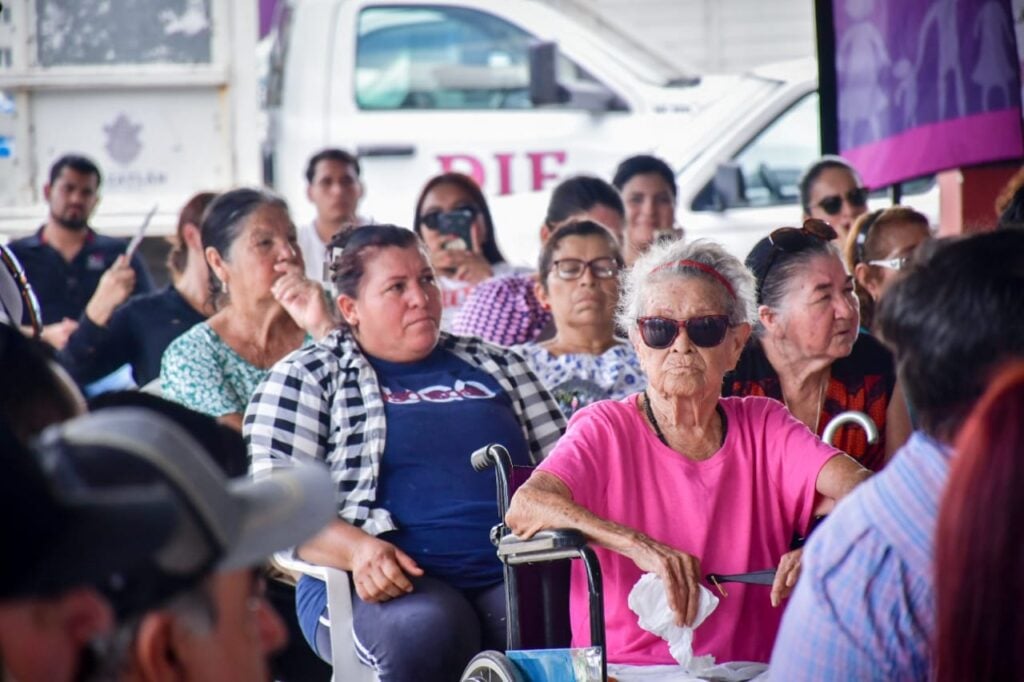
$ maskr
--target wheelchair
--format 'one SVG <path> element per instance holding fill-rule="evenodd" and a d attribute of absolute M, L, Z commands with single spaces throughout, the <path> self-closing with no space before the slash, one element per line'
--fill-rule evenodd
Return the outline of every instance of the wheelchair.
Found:
<path fill-rule="evenodd" d="M 491 540 L 503 565 L 506 593 L 508 651 L 484 651 L 472 659 L 464 671 L 461 682 L 549 682 L 555 680 L 573 680 L 577 682 L 608 679 L 601 569 L 596 554 L 579 531 L 568 529 L 541 531 L 528 540 L 518 539 L 504 523 L 512 494 L 532 474 L 533 468 L 513 466 L 507 450 L 501 445 L 491 444 L 471 454 L 471 465 L 479 472 L 494 466 L 496 472 L 498 505 L 501 522 L 491 530 Z M 583 561 L 588 582 L 591 648 L 568 649 L 571 638 L 569 622 L 569 559 Z M 826 427 L 822 440 L 831 444 L 839 428 L 847 424 L 857 425 L 866 431 L 869 444 L 878 441 L 878 429 L 870 417 L 862 412 L 848 411 L 835 416 Z M 775 568 L 734 575 L 708 574 L 708 581 L 725 595 L 721 583 L 738 582 L 770 586 L 774 582 Z M 791 549 L 802 546 L 807 537 L 794 537 Z M 823 518 L 819 516 L 808 531 L 807 536 Z"/>
<path fill-rule="evenodd" d="M 504 522 L 512 494 L 532 473 L 533 467 L 513 466 L 509 453 L 502 445 L 491 444 L 471 454 L 471 465 L 479 472 L 494 466 L 496 474 L 498 507 L 501 521 L 491 530 L 491 540 L 503 565 L 507 616 L 507 652 L 484 651 L 473 658 L 462 673 L 461 682 L 541 682 L 547 680 L 603 681 L 607 679 L 602 578 L 598 557 L 579 530 L 570 529 L 541 531 L 526 541 L 516 538 Z M 570 562 L 565 560 L 578 560 L 583 562 L 588 582 L 591 647 L 570 650 L 569 595 Z"/>

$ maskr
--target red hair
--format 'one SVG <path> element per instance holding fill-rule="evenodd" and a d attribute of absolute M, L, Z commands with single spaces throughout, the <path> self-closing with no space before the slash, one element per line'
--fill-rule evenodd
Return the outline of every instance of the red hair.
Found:
<path fill-rule="evenodd" d="M 972 412 L 956 439 L 956 451 L 938 521 L 936 537 L 937 606 L 936 671 L 938 681 L 1019 679 L 1024 663 L 1024 543 L 1020 534 L 1024 508 L 1024 362 L 1017 361 L 1003 368 Z"/>

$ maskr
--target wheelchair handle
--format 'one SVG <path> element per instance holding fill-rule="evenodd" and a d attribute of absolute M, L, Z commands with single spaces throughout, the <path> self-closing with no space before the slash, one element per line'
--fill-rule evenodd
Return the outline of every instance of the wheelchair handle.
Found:
<path fill-rule="evenodd" d="M 839 427 L 847 423 L 853 423 L 862 427 L 866 433 L 868 443 L 874 444 L 878 441 L 879 435 L 878 427 L 869 415 L 861 411 L 849 410 L 837 415 L 829 421 L 824 430 L 822 436 L 822 441 L 832 446 L 835 435 Z"/>
<path fill-rule="evenodd" d="M 509 452 L 503 445 L 491 443 L 471 453 L 471 464 L 475 471 L 481 472 L 494 465 L 497 472 L 497 494 L 500 516 L 502 523 L 508 510 L 510 501 L 509 494 L 511 478 L 512 462 Z"/>
<path fill-rule="evenodd" d="M 476 471 L 481 472 L 492 466 L 499 468 L 504 468 L 506 472 L 510 471 L 512 466 L 511 458 L 506 448 L 499 444 L 491 443 L 475 451 L 471 455 L 471 464 Z"/>

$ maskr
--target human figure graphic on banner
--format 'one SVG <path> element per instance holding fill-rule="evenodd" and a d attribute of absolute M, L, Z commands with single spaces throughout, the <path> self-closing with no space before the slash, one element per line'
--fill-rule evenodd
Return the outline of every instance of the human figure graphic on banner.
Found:
<path fill-rule="evenodd" d="M 1007 107 L 1010 103 L 1010 94 L 1015 69 L 1014 34 L 1002 3 L 995 0 L 991 0 L 981 6 L 974 22 L 972 34 L 980 47 L 977 62 L 972 72 L 972 81 L 982 88 L 981 104 L 983 109 L 987 111 L 1000 107 Z M 992 100 L 989 96 L 993 88 L 1002 94 L 1001 99 Z"/>
<path fill-rule="evenodd" d="M 896 80 L 894 98 L 896 106 L 902 109 L 904 129 L 916 127 L 917 107 L 917 71 L 912 63 L 907 59 L 900 59 L 893 68 L 893 74 Z"/>
<path fill-rule="evenodd" d="M 874 0 L 846 0 L 844 6 L 849 17 L 856 21 L 843 33 L 837 52 L 837 69 L 843 83 L 843 103 L 839 110 L 840 128 L 845 139 L 844 148 L 856 147 L 860 141 L 874 142 L 882 137 L 882 114 L 888 106 L 888 99 L 879 81 L 891 61 L 883 37 L 874 23 L 870 19 L 873 9 Z M 869 132 L 866 138 L 858 135 L 858 124 L 866 123 Z"/>
<path fill-rule="evenodd" d="M 918 37 L 917 66 L 919 70 L 924 62 L 924 54 L 928 41 L 929 32 L 934 24 L 937 38 L 937 67 L 936 82 L 938 86 L 938 119 L 953 118 L 965 115 L 967 110 L 959 50 L 959 36 L 957 28 L 957 8 L 958 0 L 939 0 L 928 9 L 923 19 Z M 946 97 L 948 86 L 947 77 L 952 74 L 956 108 L 952 116 L 947 116 Z"/>

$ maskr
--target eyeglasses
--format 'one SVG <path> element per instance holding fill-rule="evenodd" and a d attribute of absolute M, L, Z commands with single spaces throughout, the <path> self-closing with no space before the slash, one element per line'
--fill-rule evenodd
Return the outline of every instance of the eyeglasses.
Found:
<path fill-rule="evenodd" d="M 906 256 L 887 259 L 866 261 L 868 265 L 881 267 L 898 271 L 905 269 L 910 264 L 911 258 Z"/>
<path fill-rule="evenodd" d="M 837 238 L 838 234 L 827 222 L 812 218 L 804 221 L 803 226 L 799 228 L 793 227 L 783 227 L 775 230 L 769 234 L 768 241 L 771 247 L 771 254 L 761 275 L 756 282 L 757 288 L 757 304 L 763 303 L 762 288 L 775 262 L 779 252 L 792 253 L 797 253 L 806 249 L 815 239 L 827 242 Z"/>
<path fill-rule="evenodd" d="M 843 195 L 830 195 L 819 201 L 816 205 L 829 215 L 836 215 L 841 211 L 844 197 Z M 861 208 L 866 206 L 869 190 L 863 187 L 858 187 L 846 193 L 845 198 L 848 204 L 854 208 Z"/>
<path fill-rule="evenodd" d="M 693 317 L 683 321 L 659 316 L 638 318 L 637 322 L 641 337 L 645 344 L 652 349 L 664 349 L 670 347 L 678 336 L 681 329 L 685 328 L 690 341 L 696 346 L 703 348 L 711 348 L 721 344 L 730 325 L 728 315 L 709 315 Z"/>
<path fill-rule="evenodd" d="M 589 268 L 595 278 L 602 279 L 610 279 L 618 276 L 621 267 L 619 262 L 611 257 L 602 257 L 588 261 L 572 258 L 559 259 L 552 263 L 554 271 L 561 280 L 573 280 L 581 278 L 585 272 Z"/>
<path fill-rule="evenodd" d="M 42 317 L 38 300 L 18 260 L 6 246 L 0 245 L 0 260 L 13 279 L 16 285 L 23 304 L 23 309 L 27 312 L 34 335 L 38 337 L 43 330 Z M 12 319 L 11 324 L 16 325 L 21 324 L 21 319 Z"/>
<path fill-rule="evenodd" d="M 420 219 L 423 225 L 433 230 L 440 230 L 443 232 L 452 232 L 456 225 L 469 225 L 476 218 L 479 213 L 479 209 L 471 205 L 467 205 L 444 212 L 434 212 L 423 215 Z"/>

